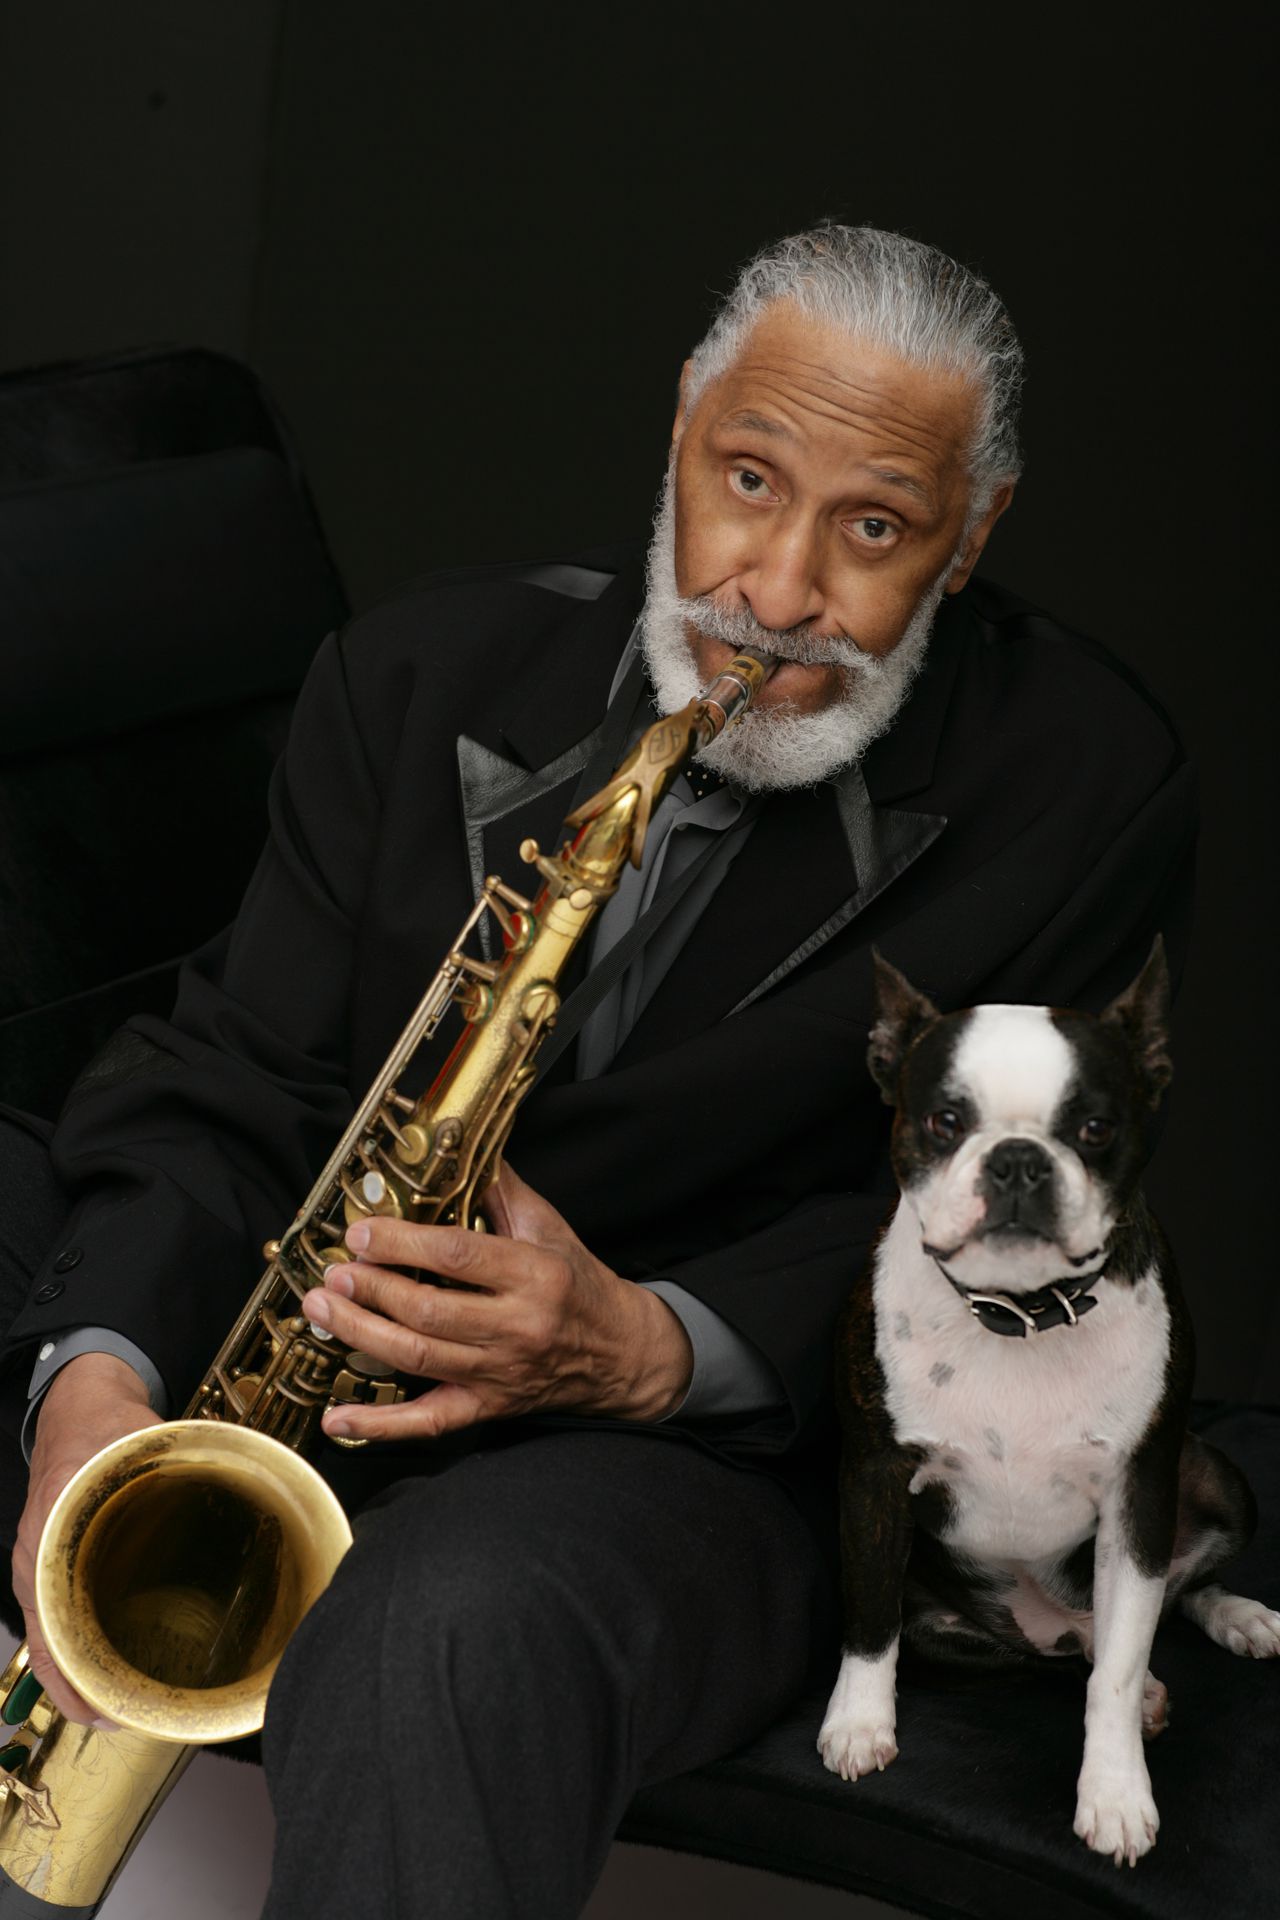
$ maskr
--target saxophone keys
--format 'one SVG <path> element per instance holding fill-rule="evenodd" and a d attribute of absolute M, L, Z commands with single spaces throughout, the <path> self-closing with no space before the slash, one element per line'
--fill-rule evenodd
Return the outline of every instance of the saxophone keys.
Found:
<path fill-rule="evenodd" d="M 354 1183 L 348 1181 L 344 1174 L 340 1179 L 345 1198 L 344 1211 L 347 1224 L 351 1224 L 372 1214 L 396 1218 L 404 1217 L 399 1195 L 384 1174 L 375 1168 L 370 1168 Z"/>
<path fill-rule="evenodd" d="M 388 1373 L 386 1363 L 363 1351 L 353 1350 L 347 1356 L 333 1383 L 329 1400 L 330 1405 L 350 1404 L 380 1406 L 394 1405 L 404 1400 L 405 1392 Z M 352 1436 L 330 1435 L 333 1443 L 350 1450 L 360 1449 L 369 1443 L 365 1439 Z"/>
<path fill-rule="evenodd" d="M 407 1165 L 420 1166 L 429 1158 L 432 1150 L 432 1138 L 430 1130 L 420 1123 L 412 1122 L 402 1128 L 397 1129 L 394 1145 L 395 1157 Z"/>

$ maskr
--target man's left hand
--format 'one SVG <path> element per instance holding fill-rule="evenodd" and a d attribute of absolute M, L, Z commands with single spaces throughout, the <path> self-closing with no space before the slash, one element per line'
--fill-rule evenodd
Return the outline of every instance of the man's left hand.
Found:
<path fill-rule="evenodd" d="M 692 1374 L 692 1348 L 679 1318 L 657 1295 L 620 1277 L 590 1253 L 555 1209 L 506 1167 L 484 1201 L 492 1233 L 373 1217 L 348 1229 L 347 1243 L 359 1257 L 354 1264 L 330 1267 L 324 1286 L 307 1293 L 302 1304 L 306 1315 L 350 1347 L 373 1355 L 393 1369 L 441 1383 L 419 1396 L 391 1407 L 343 1406 L 326 1414 L 322 1427 L 333 1436 L 386 1440 L 431 1437 L 484 1420 L 554 1408 L 647 1421 L 660 1419 L 681 1404 Z M 408 1278 L 398 1268 L 419 1269 L 465 1286 L 456 1290 Z"/>

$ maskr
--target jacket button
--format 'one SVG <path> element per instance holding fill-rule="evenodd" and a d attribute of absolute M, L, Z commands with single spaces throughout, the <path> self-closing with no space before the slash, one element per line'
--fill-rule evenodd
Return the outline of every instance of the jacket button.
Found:
<path fill-rule="evenodd" d="M 49 1282 L 38 1289 L 34 1296 L 36 1304 L 46 1304 L 54 1300 L 65 1291 L 64 1284 L 60 1282 Z"/>
<path fill-rule="evenodd" d="M 83 1250 L 78 1247 L 71 1247 L 62 1252 L 54 1262 L 52 1270 L 56 1273 L 65 1273 L 70 1271 L 79 1264 L 83 1257 Z"/>

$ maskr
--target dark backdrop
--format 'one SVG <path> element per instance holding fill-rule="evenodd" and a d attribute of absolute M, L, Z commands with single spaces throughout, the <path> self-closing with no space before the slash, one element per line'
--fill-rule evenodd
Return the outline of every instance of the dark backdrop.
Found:
<path fill-rule="evenodd" d="M 357 602 L 433 565 L 544 554 L 643 532 L 661 471 L 678 367 L 737 263 L 766 237 L 825 215 L 906 229 L 981 267 L 1008 299 L 1027 346 L 1026 479 L 988 554 L 988 571 L 1124 654 L 1173 710 L 1201 767 L 1205 804 L 1199 932 L 1178 1015 L 1175 1107 L 1150 1184 L 1178 1244 L 1200 1330 L 1202 1391 L 1280 1396 L 1270 1205 L 1280 1141 L 1274 1099 L 1277 1023 L 1271 966 L 1274 644 L 1262 559 L 1272 519 L 1273 313 L 1264 291 L 1272 75 L 1262 6 L 1179 14 L 1166 5 L 938 4 L 612 8 L 497 4 L 453 11 L 407 0 L 133 0 L 8 0 L 0 84 L 0 364 L 10 366 L 170 337 L 227 348 L 261 370 L 293 424 L 331 538 Z"/>

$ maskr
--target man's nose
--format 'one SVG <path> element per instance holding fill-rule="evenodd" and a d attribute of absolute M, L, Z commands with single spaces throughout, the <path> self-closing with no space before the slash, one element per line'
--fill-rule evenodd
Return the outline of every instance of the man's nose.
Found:
<path fill-rule="evenodd" d="M 789 526 L 777 522 L 767 535 L 763 535 L 747 569 L 740 576 L 739 585 L 759 625 L 781 633 L 810 621 L 821 622 L 825 607 L 818 552 L 813 530 L 798 520 Z"/>

